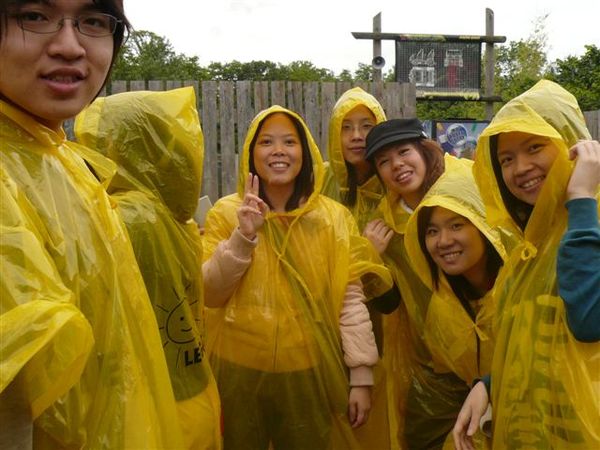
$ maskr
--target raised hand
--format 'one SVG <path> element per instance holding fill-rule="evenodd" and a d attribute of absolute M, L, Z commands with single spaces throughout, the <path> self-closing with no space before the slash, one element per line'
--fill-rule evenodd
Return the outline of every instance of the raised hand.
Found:
<path fill-rule="evenodd" d="M 600 184 L 600 142 L 592 140 L 579 140 L 569 151 L 569 155 L 570 159 L 575 160 L 575 166 L 570 179 L 567 189 L 567 195 L 568 199 L 583 198 L 587 197 L 595 198 L 598 187 Z"/>
<path fill-rule="evenodd" d="M 384 253 L 388 246 L 390 241 L 394 234 L 394 231 L 389 227 L 386 224 L 382 219 L 376 219 L 368 222 L 363 231 L 363 236 L 370 240 L 373 245 L 380 255 Z"/>
<path fill-rule="evenodd" d="M 253 240 L 256 236 L 257 231 L 262 227 L 266 215 L 269 210 L 268 206 L 259 196 L 259 176 L 249 173 L 245 186 L 245 191 L 242 203 L 237 212 L 240 232 L 249 240 Z"/>

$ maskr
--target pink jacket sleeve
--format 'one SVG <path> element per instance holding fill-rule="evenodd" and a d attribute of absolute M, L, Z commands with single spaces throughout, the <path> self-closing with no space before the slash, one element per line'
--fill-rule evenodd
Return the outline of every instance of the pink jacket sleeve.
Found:
<path fill-rule="evenodd" d="M 202 266 L 204 285 L 204 293 L 205 305 L 208 307 L 223 307 L 232 295 L 240 280 L 248 268 L 252 260 L 252 254 L 259 240 L 256 236 L 254 240 L 249 240 L 242 235 L 237 227 L 235 228 L 229 239 L 220 242 L 212 256 Z"/>
<path fill-rule="evenodd" d="M 378 354 L 369 313 L 364 302 L 365 298 L 360 280 L 348 283 L 339 321 L 345 365 L 350 368 L 350 386 L 369 386 L 373 385 L 372 367 L 378 362 Z"/>

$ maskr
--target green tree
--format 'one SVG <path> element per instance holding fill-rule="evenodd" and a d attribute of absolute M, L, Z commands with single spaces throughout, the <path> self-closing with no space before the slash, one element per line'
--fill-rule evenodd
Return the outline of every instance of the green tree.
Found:
<path fill-rule="evenodd" d="M 563 60 L 559 59 L 552 65 L 548 74 L 548 78 L 554 80 L 572 93 L 577 99 L 582 110 L 587 111 L 596 110 L 600 109 L 600 48 L 594 45 L 585 45 L 586 53 L 580 57 L 570 56 Z"/>
<path fill-rule="evenodd" d="M 177 54 L 168 39 L 149 31 L 140 30 L 132 32 L 122 51 L 118 57 L 112 72 L 111 78 L 122 80 L 159 80 L 172 79 L 176 80 L 195 79 L 208 79 L 208 72 L 199 65 L 197 57 L 189 57 L 183 54 Z"/>
<path fill-rule="evenodd" d="M 547 51 L 547 36 L 545 25 L 548 14 L 535 19 L 533 31 L 527 39 L 510 42 L 506 45 L 501 45 L 496 48 L 495 92 L 507 101 L 526 91 L 544 76 L 548 68 Z"/>

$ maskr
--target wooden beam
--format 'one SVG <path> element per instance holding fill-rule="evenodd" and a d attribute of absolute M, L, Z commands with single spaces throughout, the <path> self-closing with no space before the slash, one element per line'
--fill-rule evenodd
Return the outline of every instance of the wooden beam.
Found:
<path fill-rule="evenodd" d="M 409 41 L 438 42 L 475 42 L 498 43 L 502 43 L 506 42 L 506 36 L 468 35 L 445 35 L 423 34 L 380 33 L 366 32 L 352 32 L 353 38 L 359 39 Z"/>

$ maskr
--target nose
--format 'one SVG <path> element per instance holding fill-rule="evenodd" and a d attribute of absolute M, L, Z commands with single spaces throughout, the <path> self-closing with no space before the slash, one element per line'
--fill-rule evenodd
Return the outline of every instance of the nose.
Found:
<path fill-rule="evenodd" d="M 531 168 L 531 164 L 528 156 L 523 154 L 517 154 L 515 158 L 515 172 L 517 175 L 525 173 Z"/>
<path fill-rule="evenodd" d="M 453 238 L 452 233 L 444 228 L 442 228 L 439 233 L 438 242 L 438 247 L 443 248 L 449 247 L 453 242 Z"/>
<path fill-rule="evenodd" d="M 403 166 L 404 165 L 404 161 L 403 158 L 397 155 L 392 155 L 391 158 L 392 167 L 395 168 L 399 168 Z"/>
<path fill-rule="evenodd" d="M 62 27 L 57 32 L 52 35 L 52 40 L 48 48 L 48 53 L 52 56 L 61 57 L 67 60 L 72 60 L 80 58 L 85 55 L 86 51 L 84 47 L 81 44 L 80 40 L 82 36 L 78 31 L 75 25 L 74 19 L 64 17 Z"/>
<path fill-rule="evenodd" d="M 357 127 L 353 127 L 352 132 L 352 139 L 355 140 L 363 140 L 364 138 L 364 137 L 360 128 L 361 127 L 355 126 Z"/>

